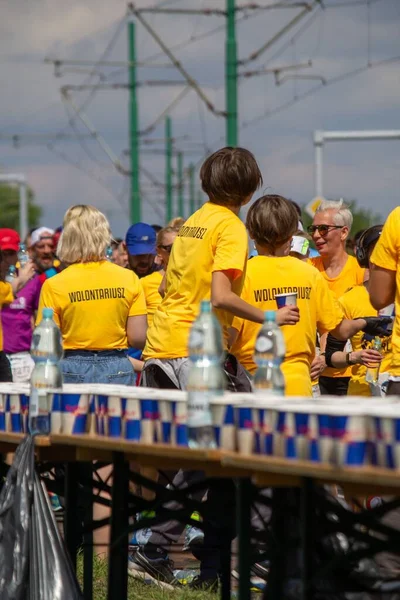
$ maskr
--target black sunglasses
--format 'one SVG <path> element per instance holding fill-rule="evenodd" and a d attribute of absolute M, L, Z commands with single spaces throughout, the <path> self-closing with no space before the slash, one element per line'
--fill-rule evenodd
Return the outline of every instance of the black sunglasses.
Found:
<path fill-rule="evenodd" d="M 322 224 L 320 225 L 310 225 L 307 229 L 308 233 L 312 235 L 314 235 L 317 230 L 318 230 L 319 234 L 323 236 L 327 234 L 331 229 L 340 229 L 344 227 L 342 226 L 338 226 L 332 225 Z"/>
<path fill-rule="evenodd" d="M 171 253 L 172 248 L 173 244 L 165 245 L 159 244 L 159 246 L 158 247 L 163 249 L 164 250 L 168 253 Z"/>

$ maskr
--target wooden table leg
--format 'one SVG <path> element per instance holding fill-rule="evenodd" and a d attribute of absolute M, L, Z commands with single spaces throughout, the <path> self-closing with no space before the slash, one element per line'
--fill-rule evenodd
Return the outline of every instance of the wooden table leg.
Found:
<path fill-rule="evenodd" d="M 311 583 L 311 579 L 313 574 L 313 554 L 315 550 L 313 536 L 314 529 L 313 524 L 314 509 L 313 502 L 313 494 L 314 484 L 312 479 L 308 478 L 304 478 L 301 490 L 300 517 L 301 544 L 302 548 L 302 600 L 312 600 L 313 594 Z"/>
<path fill-rule="evenodd" d="M 237 479 L 237 523 L 238 545 L 238 560 L 239 582 L 238 594 L 239 600 L 250 600 L 251 595 L 250 588 L 251 549 L 251 509 L 252 487 L 250 478 Z"/>
<path fill-rule="evenodd" d="M 80 521 L 78 517 L 78 474 L 79 464 L 75 462 L 65 463 L 65 507 L 64 530 L 65 542 L 74 568 L 76 571 L 78 550 L 81 540 L 81 533 L 82 529 Z"/>
<path fill-rule="evenodd" d="M 272 508 L 271 523 L 270 527 L 271 531 L 271 538 L 273 542 L 274 549 L 268 577 L 268 583 L 264 595 L 264 599 L 269 600 L 277 600 L 284 597 L 285 560 L 285 522 L 283 510 L 287 495 L 287 490 L 284 488 L 273 488 L 272 497 Z"/>
<path fill-rule="evenodd" d="M 83 591 L 85 600 L 92 600 L 93 596 L 93 510 L 93 471 L 91 462 L 85 462 L 80 465 L 80 470 L 84 484 L 84 523 L 83 550 Z"/>
<path fill-rule="evenodd" d="M 127 571 L 128 567 L 128 539 L 129 517 L 128 503 L 129 479 L 129 463 L 126 461 L 123 453 L 115 452 L 113 455 L 113 479 L 111 520 L 110 547 L 108 561 L 108 599 L 113 600 L 117 598 L 122 600 L 127 598 L 128 575 Z"/>

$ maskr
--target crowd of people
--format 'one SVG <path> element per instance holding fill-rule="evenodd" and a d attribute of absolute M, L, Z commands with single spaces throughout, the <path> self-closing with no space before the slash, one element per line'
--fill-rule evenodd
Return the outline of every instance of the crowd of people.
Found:
<path fill-rule="evenodd" d="M 276 319 L 284 334 L 287 351 L 282 366 L 287 396 L 338 395 L 377 395 L 398 393 L 400 388 L 400 259 L 400 207 L 395 208 L 384 225 L 378 224 L 356 234 L 355 257 L 347 252 L 353 219 L 350 209 L 341 201 L 323 201 L 305 232 L 298 204 L 279 195 L 262 195 L 249 208 L 245 225 L 239 217 L 240 210 L 249 203 L 263 181 L 255 157 L 243 148 L 224 148 L 209 156 L 200 171 L 201 186 L 208 199 L 188 220 L 176 219 L 164 227 L 142 223 L 131 224 L 124 239 L 113 239 L 106 217 L 96 208 L 86 205 L 73 206 L 66 212 L 61 229 L 41 227 L 31 231 L 26 241 L 31 261 L 20 270 L 12 285 L 4 281 L 10 265 L 18 266 L 19 234 L 12 229 L 0 229 L 1 273 L 0 293 L 2 336 L 0 363 L 0 381 L 29 381 L 33 365 L 29 352 L 34 323 L 40 320 L 42 307 L 51 307 L 63 338 L 64 352 L 62 367 L 65 383 L 117 383 L 186 390 L 190 365 L 187 347 L 189 333 L 203 299 L 209 299 L 225 334 L 227 384 L 231 389 L 249 391 L 256 366 L 253 357 L 256 336 L 267 310 L 276 310 Z M 220 549 L 232 510 L 233 485 L 217 481 L 204 492 L 208 503 L 216 509 L 220 518 L 203 523 L 204 543 L 209 550 L 202 560 L 198 586 L 214 586 L 220 569 Z M 132 559 L 131 572 L 148 574 L 168 585 L 176 585 L 168 555 L 168 546 L 180 537 L 183 526 L 171 521 L 155 527 Z M 188 485 L 203 475 L 195 472 L 178 471 L 173 482 L 176 486 Z M 277 309 L 275 295 L 296 291 L 298 303 Z M 366 369 L 380 366 L 380 379 L 376 386 L 365 382 Z M 382 351 L 372 348 L 376 336 L 382 338 Z"/>

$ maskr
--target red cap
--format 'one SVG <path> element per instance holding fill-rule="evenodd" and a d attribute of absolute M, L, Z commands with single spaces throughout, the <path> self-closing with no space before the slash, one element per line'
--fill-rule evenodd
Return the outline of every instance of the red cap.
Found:
<path fill-rule="evenodd" d="M 18 253 L 20 243 L 20 239 L 19 234 L 15 230 L 7 228 L 0 228 L 0 250 L 12 250 Z"/>

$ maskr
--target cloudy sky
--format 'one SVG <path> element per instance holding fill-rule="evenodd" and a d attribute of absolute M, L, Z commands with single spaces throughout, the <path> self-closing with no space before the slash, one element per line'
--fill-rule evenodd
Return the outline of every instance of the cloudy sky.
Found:
<path fill-rule="evenodd" d="M 102 2 L 95 0 L 0 0 L 0 74 L 2 85 L 0 100 L 0 171 L 25 173 L 44 212 L 43 223 L 55 227 L 61 223 L 64 211 L 73 203 L 93 203 L 108 214 L 115 235 L 124 235 L 129 223 L 129 178 L 116 172 L 113 164 L 94 139 L 76 139 L 88 132 L 71 107 L 61 101 L 60 86 L 92 85 L 92 89 L 71 91 L 71 98 L 120 160 L 128 167 L 128 91 L 124 89 L 99 89 L 98 84 L 127 83 L 126 66 L 98 65 L 100 60 L 120 62 L 127 60 L 127 32 L 126 3 L 121 0 Z M 325 10 L 317 6 L 257 59 L 239 68 L 241 72 L 308 64 L 312 66 L 282 71 L 276 83 L 273 73 L 239 79 L 239 144 L 253 150 L 263 171 L 265 191 L 282 193 L 305 205 L 315 194 L 313 132 L 317 129 L 333 130 L 400 129 L 400 0 L 324 0 Z M 384 216 L 399 203 L 400 173 L 400 141 L 327 143 L 324 153 L 324 196 L 355 198 L 363 206 Z M 142 15 L 200 85 L 217 108 L 224 109 L 224 16 L 208 15 Z M 138 68 L 140 130 L 149 126 L 184 89 L 180 75 L 141 24 L 137 23 L 137 60 L 153 65 Z M 192 162 L 198 166 L 206 152 L 224 145 L 225 119 L 212 115 L 192 90 L 171 111 L 175 149 L 183 151 L 185 168 Z M 164 219 L 164 191 L 162 185 L 164 181 L 163 120 L 141 144 L 142 220 L 163 223 Z M 302 8 L 289 7 L 293 0 L 282 1 L 288 8 L 242 11 L 237 14 L 238 58 L 246 59 L 299 13 Z M 161 6 L 165 8 L 224 8 L 224 0 L 137 0 L 136 7 Z M 53 65 L 44 62 L 45 57 L 67 61 L 87 61 L 89 66 L 64 64 L 56 77 Z M 21 142 L 16 149 L 8 136 L 21 134 Z M 167 82 L 156 87 L 143 84 L 156 80 Z M 69 134 L 70 140 L 55 139 L 57 133 Z M 274 0 L 258 0 L 263 8 Z M 29 135 L 42 134 L 41 139 Z"/>

